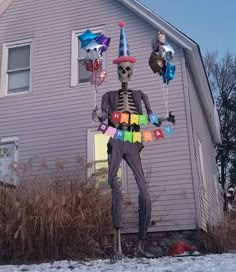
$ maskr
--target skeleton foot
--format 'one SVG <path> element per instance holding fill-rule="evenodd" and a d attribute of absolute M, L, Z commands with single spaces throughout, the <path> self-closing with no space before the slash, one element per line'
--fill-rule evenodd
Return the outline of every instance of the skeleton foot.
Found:
<path fill-rule="evenodd" d="M 114 240 L 113 249 L 114 253 L 111 258 L 111 260 L 112 262 L 123 259 L 124 257 L 123 252 L 122 254 L 121 243 L 120 229 L 114 229 Z"/>
<path fill-rule="evenodd" d="M 150 252 L 146 251 L 144 248 L 144 242 L 143 240 L 139 240 L 138 243 L 137 248 L 135 254 L 136 257 L 151 258 L 155 258 L 155 255 Z"/>

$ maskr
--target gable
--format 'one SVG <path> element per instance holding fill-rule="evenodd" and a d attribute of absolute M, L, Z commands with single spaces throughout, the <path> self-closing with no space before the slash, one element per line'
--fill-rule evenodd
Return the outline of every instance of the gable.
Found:
<path fill-rule="evenodd" d="M 12 3 L 14 0 L 0 0 L 0 15 L 1 17 L 4 13 Z"/>

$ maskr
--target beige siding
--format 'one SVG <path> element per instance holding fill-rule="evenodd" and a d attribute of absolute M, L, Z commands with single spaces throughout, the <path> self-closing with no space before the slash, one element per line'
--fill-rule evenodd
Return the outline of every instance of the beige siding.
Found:
<path fill-rule="evenodd" d="M 151 50 L 151 40 L 155 31 L 152 27 L 115 0 L 103 0 L 101 6 L 101 0 L 56 0 L 15 0 L 11 6 L 0 19 L 0 44 L 7 42 L 29 38 L 33 38 L 33 77 L 32 81 L 33 93 L 26 95 L 19 95 L 0 98 L 0 137 L 13 136 L 19 136 L 19 153 L 21 161 L 32 157 L 45 158 L 51 163 L 58 157 L 65 159 L 69 162 L 74 160 L 78 156 L 86 158 L 87 148 L 86 136 L 87 130 L 91 125 L 91 112 L 93 108 L 93 86 L 88 83 L 74 87 L 70 87 L 71 65 L 71 30 L 82 29 L 86 30 L 90 26 L 106 25 L 106 35 L 112 38 L 107 55 L 107 80 L 99 87 L 98 102 L 105 91 L 118 89 L 121 85 L 117 78 L 116 66 L 112 64 L 112 60 L 117 57 L 119 38 L 119 31 L 118 22 L 123 19 L 127 24 L 126 30 L 130 46 L 131 52 L 137 59 L 132 80 L 129 84 L 130 88 L 143 90 L 149 97 L 153 111 L 161 116 L 165 115 L 165 106 L 162 90 L 162 79 L 158 76 L 153 74 L 148 65 L 148 61 Z M 156 223 L 149 231 L 193 229 L 197 227 L 196 214 L 189 144 L 181 63 L 181 48 L 172 43 L 175 50 L 176 77 L 169 85 L 169 108 L 176 116 L 175 134 L 167 139 L 145 144 L 145 148 L 142 154 L 144 169 L 147 176 L 153 205 L 153 219 Z M 128 193 L 127 197 L 130 201 L 124 215 L 125 231 L 137 231 L 137 189 L 134 178 L 129 170 Z M 154 129 L 150 125 L 142 129 Z"/>

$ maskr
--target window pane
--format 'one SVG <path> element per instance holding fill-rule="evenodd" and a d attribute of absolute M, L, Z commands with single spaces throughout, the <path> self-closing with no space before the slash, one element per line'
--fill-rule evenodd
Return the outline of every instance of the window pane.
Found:
<path fill-rule="evenodd" d="M 26 45 L 28 46 L 23 46 L 19 47 L 9 48 L 8 65 L 8 70 L 13 70 L 17 69 L 26 68 L 30 66 L 30 45 Z"/>
<path fill-rule="evenodd" d="M 86 57 L 86 50 L 82 48 L 81 49 L 81 44 L 79 41 L 78 54 L 78 58 L 81 59 L 85 59 Z"/>
<path fill-rule="evenodd" d="M 4 145 L 0 146 L 0 180 L 3 181 L 7 182 L 11 181 L 11 180 L 13 176 L 13 172 L 10 166 L 11 166 L 12 163 L 14 159 L 14 145 Z"/>
<path fill-rule="evenodd" d="M 84 60 L 79 60 L 78 63 L 79 67 L 78 71 L 79 69 L 79 83 L 89 82 L 90 72 L 87 71 L 84 64 Z"/>
<path fill-rule="evenodd" d="M 96 134 L 95 135 L 95 161 L 107 160 L 107 144 L 110 137 L 109 136 L 98 133 Z"/>
<path fill-rule="evenodd" d="M 101 133 L 96 133 L 94 136 L 94 144 L 95 148 L 94 152 L 95 158 L 95 166 L 96 180 L 99 187 L 99 188 L 108 189 L 111 187 L 108 183 L 108 166 L 107 157 L 108 159 L 107 152 L 107 144 L 110 137 Z M 121 164 L 118 170 L 117 177 L 118 181 L 122 187 L 122 168 Z"/>
<path fill-rule="evenodd" d="M 0 157 L 11 157 L 12 155 L 12 151 L 13 151 L 11 147 L 0 147 Z"/>
<path fill-rule="evenodd" d="M 26 71 L 12 72 L 8 74 L 8 94 L 15 93 L 24 92 L 29 91 L 29 84 L 30 72 L 31 71 L 27 70 Z"/>

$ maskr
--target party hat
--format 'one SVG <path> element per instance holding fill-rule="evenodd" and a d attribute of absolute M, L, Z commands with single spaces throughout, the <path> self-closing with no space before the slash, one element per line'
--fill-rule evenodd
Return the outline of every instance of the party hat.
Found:
<path fill-rule="evenodd" d="M 120 36 L 119 53 L 119 57 L 114 60 L 113 61 L 114 64 L 118 64 L 122 62 L 127 61 L 133 63 L 135 63 L 137 58 L 130 56 L 130 52 L 128 43 L 124 26 L 125 26 L 125 22 L 123 22 L 123 21 L 119 23 L 120 28 L 121 26 L 120 32 Z"/>

